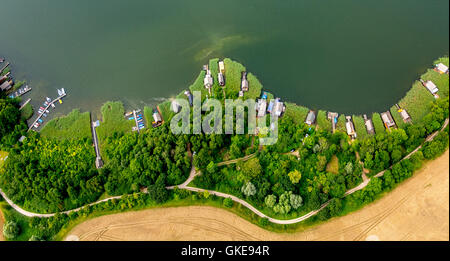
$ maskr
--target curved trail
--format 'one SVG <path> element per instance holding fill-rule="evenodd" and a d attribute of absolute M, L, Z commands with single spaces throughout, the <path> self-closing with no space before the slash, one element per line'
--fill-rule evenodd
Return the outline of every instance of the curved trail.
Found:
<path fill-rule="evenodd" d="M 230 198 L 234 201 L 245 206 L 262 218 L 266 218 L 270 221 L 277 224 L 294 224 L 305 220 L 316 214 L 328 205 L 329 201 L 321 205 L 319 209 L 310 212 L 300 217 L 294 219 L 286 220 L 275 219 L 268 216 L 261 212 L 244 200 L 240 199 L 235 196 L 220 192 L 197 188 L 187 186 L 199 173 L 195 171 L 195 167 L 192 166 L 188 179 L 182 184 L 178 186 L 171 186 L 166 189 L 173 189 L 176 187 L 196 192 L 203 192 L 207 191 L 211 194 L 226 198 Z M 24 210 L 12 202 L 4 193 L 0 188 L 0 193 L 5 200 L 17 211 L 23 215 L 30 217 L 50 217 L 56 215 L 56 213 L 44 214 L 35 213 Z M 72 212 L 76 212 L 86 207 L 90 206 L 111 200 L 120 198 L 123 196 L 115 196 L 98 201 L 72 210 L 61 212 L 67 214 Z M 363 178 L 363 182 L 356 187 L 347 191 L 344 196 L 347 196 L 366 187 L 372 178 Z M 425 141 L 425 142 L 433 140 L 437 135 L 437 134 L 445 129 L 449 123 L 449 119 L 447 117 L 441 129 L 428 136 Z M 423 143 L 419 147 L 404 157 L 401 161 L 409 158 L 413 154 L 423 147 Z M 239 159 L 223 162 L 222 165 L 226 165 L 236 163 Z M 385 169 L 373 177 L 376 178 L 383 176 Z M 243 158 L 250 159 L 252 155 L 248 155 Z M 146 191 L 141 193 L 147 193 Z"/>

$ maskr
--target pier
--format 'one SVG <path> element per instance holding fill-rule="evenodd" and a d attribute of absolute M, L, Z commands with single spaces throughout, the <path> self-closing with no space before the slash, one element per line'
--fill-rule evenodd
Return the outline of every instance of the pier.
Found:
<path fill-rule="evenodd" d="M 42 113 L 40 113 L 36 119 L 30 126 L 28 130 L 29 132 L 39 120 L 40 119 L 41 119 L 46 110 L 48 110 L 51 105 L 52 107 L 52 105 L 66 96 L 66 93 L 64 92 L 60 93 L 59 92 L 60 96 L 50 102 L 45 108 Z"/>
<path fill-rule="evenodd" d="M 23 95 L 32 90 L 32 88 L 27 85 L 25 87 L 21 88 L 8 96 L 11 98 L 14 98 L 19 97 Z"/>
<path fill-rule="evenodd" d="M 26 103 L 24 103 L 20 106 L 19 110 L 22 110 L 31 100 L 31 98 L 28 98 L 30 99 L 26 99 L 28 100 L 24 102 Z"/>
<path fill-rule="evenodd" d="M 11 64 L 8 62 L 7 61 L 6 65 L 4 65 L 0 71 L 0 74 L 4 72 L 3 71 Z"/>
<path fill-rule="evenodd" d="M 95 149 L 96 155 L 96 162 L 95 160 L 96 168 L 98 169 L 103 167 L 103 160 L 102 162 L 99 146 L 98 139 L 96 131 L 96 124 L 91 119 L 91 128 L 93 140 L 93 144 Z"/>

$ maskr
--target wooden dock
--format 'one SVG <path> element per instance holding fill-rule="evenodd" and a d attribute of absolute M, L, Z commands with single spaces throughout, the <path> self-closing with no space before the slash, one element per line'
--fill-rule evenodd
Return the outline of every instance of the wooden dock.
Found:
<path fill-rule="evenodd" d="M 38 116 L 35 121 L 31 124 L 28 130 L 29 131 L 31 130 L 41 117 L 42 117 L 46 110 L 48 110 L 49 107 L 56 102 L 60 100 L 67 95 L 65 94 L 67 93 L 64 93 L 49 103 L 42 113 L 38 115 Z"/>
<path fill-rule="evenodd" d="M 19 110 L 22 110 L 31 100 L 31 99 L 30 97 L 27 101 L 20 106 Z"/>
<path fill-rule="evenodd" d="M 95 160 L 96 168 L 98 169 L 103 167 L 103 161 L 102 161 L 100 152 L 98 139 L 96 131 L 95 123 L 91 121 L 91 128 L 93 140 L 93 144 L 95 149 L 96 155 L 96 162 Z"/>
<path fill-rule="evenodd" d="M 0 74 L 4 72 L 3 71 L 11 64 L 8 62 L 7 61 L 6 65 L 4 65 L 0 71 Z"/>
<path fill-rule="evenodd" d="M 137 115 L 136 110 L 133 110 L 133 115 L 136 127 L 137 132 L 140 133 L 139 124 L 137 119 Z"/>
<path fill-rule="evenodd" d="M 11 98 L 14 98 L 19 97 L 27 93 L 33 89 L 27 85 L 25 87 L 21 88 L 8 96 Z"/>

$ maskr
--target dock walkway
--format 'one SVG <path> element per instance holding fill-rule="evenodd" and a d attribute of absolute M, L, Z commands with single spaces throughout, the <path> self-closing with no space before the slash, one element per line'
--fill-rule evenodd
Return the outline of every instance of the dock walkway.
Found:
<path fill-rule="evenodd" d="M 91 128 L 93 140 L 93 144 L 95 148 L 96 156 L 96 168 L 98 169 L 103 167 L 103 161 L 102 161 L 99 147 L 98 136 L 97 137 L 95 122 L 94 123 L 91 119 Z"/>
<path fill-rule="evenodd" d="M 31 98 L 28 98 L 30 99 L 26 99 L 28 100 L 26 101 L 20 106 L 19 110 L 22 110 L 31 100 Z"/>
<path fill-rule="evenodd" d="M 64 93 L 61 95 L 60 96 L 49 103 L 42 113 L 38 115 L 38 116 L 35 120 L 30 126 L 28 130 L 29 132 L 33 127 L 43 115 L 45 112 L 51 105 L 60 100 L 67 95 L 65 94 L 67 93 Z"/>

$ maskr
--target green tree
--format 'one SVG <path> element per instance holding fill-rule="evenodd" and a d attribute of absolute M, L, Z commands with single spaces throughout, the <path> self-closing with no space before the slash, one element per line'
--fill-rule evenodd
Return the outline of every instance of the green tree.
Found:
<path fill-rule="evenodd" d="M 250 182 L 247 182 L 241 189 L 241 191 L 245 196 L 250 197 L 256 194 L 256 189 L 254 185 Z"/>
<path fill-rule="evenodd" d="M 290 194 L 290 202 L 291 206 L 295 209 L 298 209 L 302 204 L 303 200 L 301 196 L 299 195 L 294 194 Z"/>
<path fill-rule="evenodd" d="M 8 239 L 13 239 L 17 237 L 20 233 L 20 229 L 19 225 L 15 222 L 11 220 L 6 222 L 3 227 L 3 235 Z"/>
<path fill-rule="evenodd" d="M 224 206 L 230 208 L 233 206 L 233 200 L 230 198 L 225 198 L 223 201 Z"/>
<path fill-rule="evenodd" d="M 272 208 L 273 208 L 273 207 L 276 203 L 276 196 L 274 195 L 270 195 L 266 196 L 266 197 L 264 201 L 267 207 Z"/>
<path fill-rule="evenodd" d="M 300 171 L 296 170 L 291 171 L 288 175 L 289 177 L 289 178 L 293 185 L 294 184 L 300 183 L 299 182 L 301 178 L 301 175 Z"/>
<path fill-rule="evenodd" d="M 258 158 L 253 158 L 243 163 L 242 170 L 242 172 L 247 179 L 247 180 L 251 180 L 257 177 L 262 173 L 262 169 Z"/>

